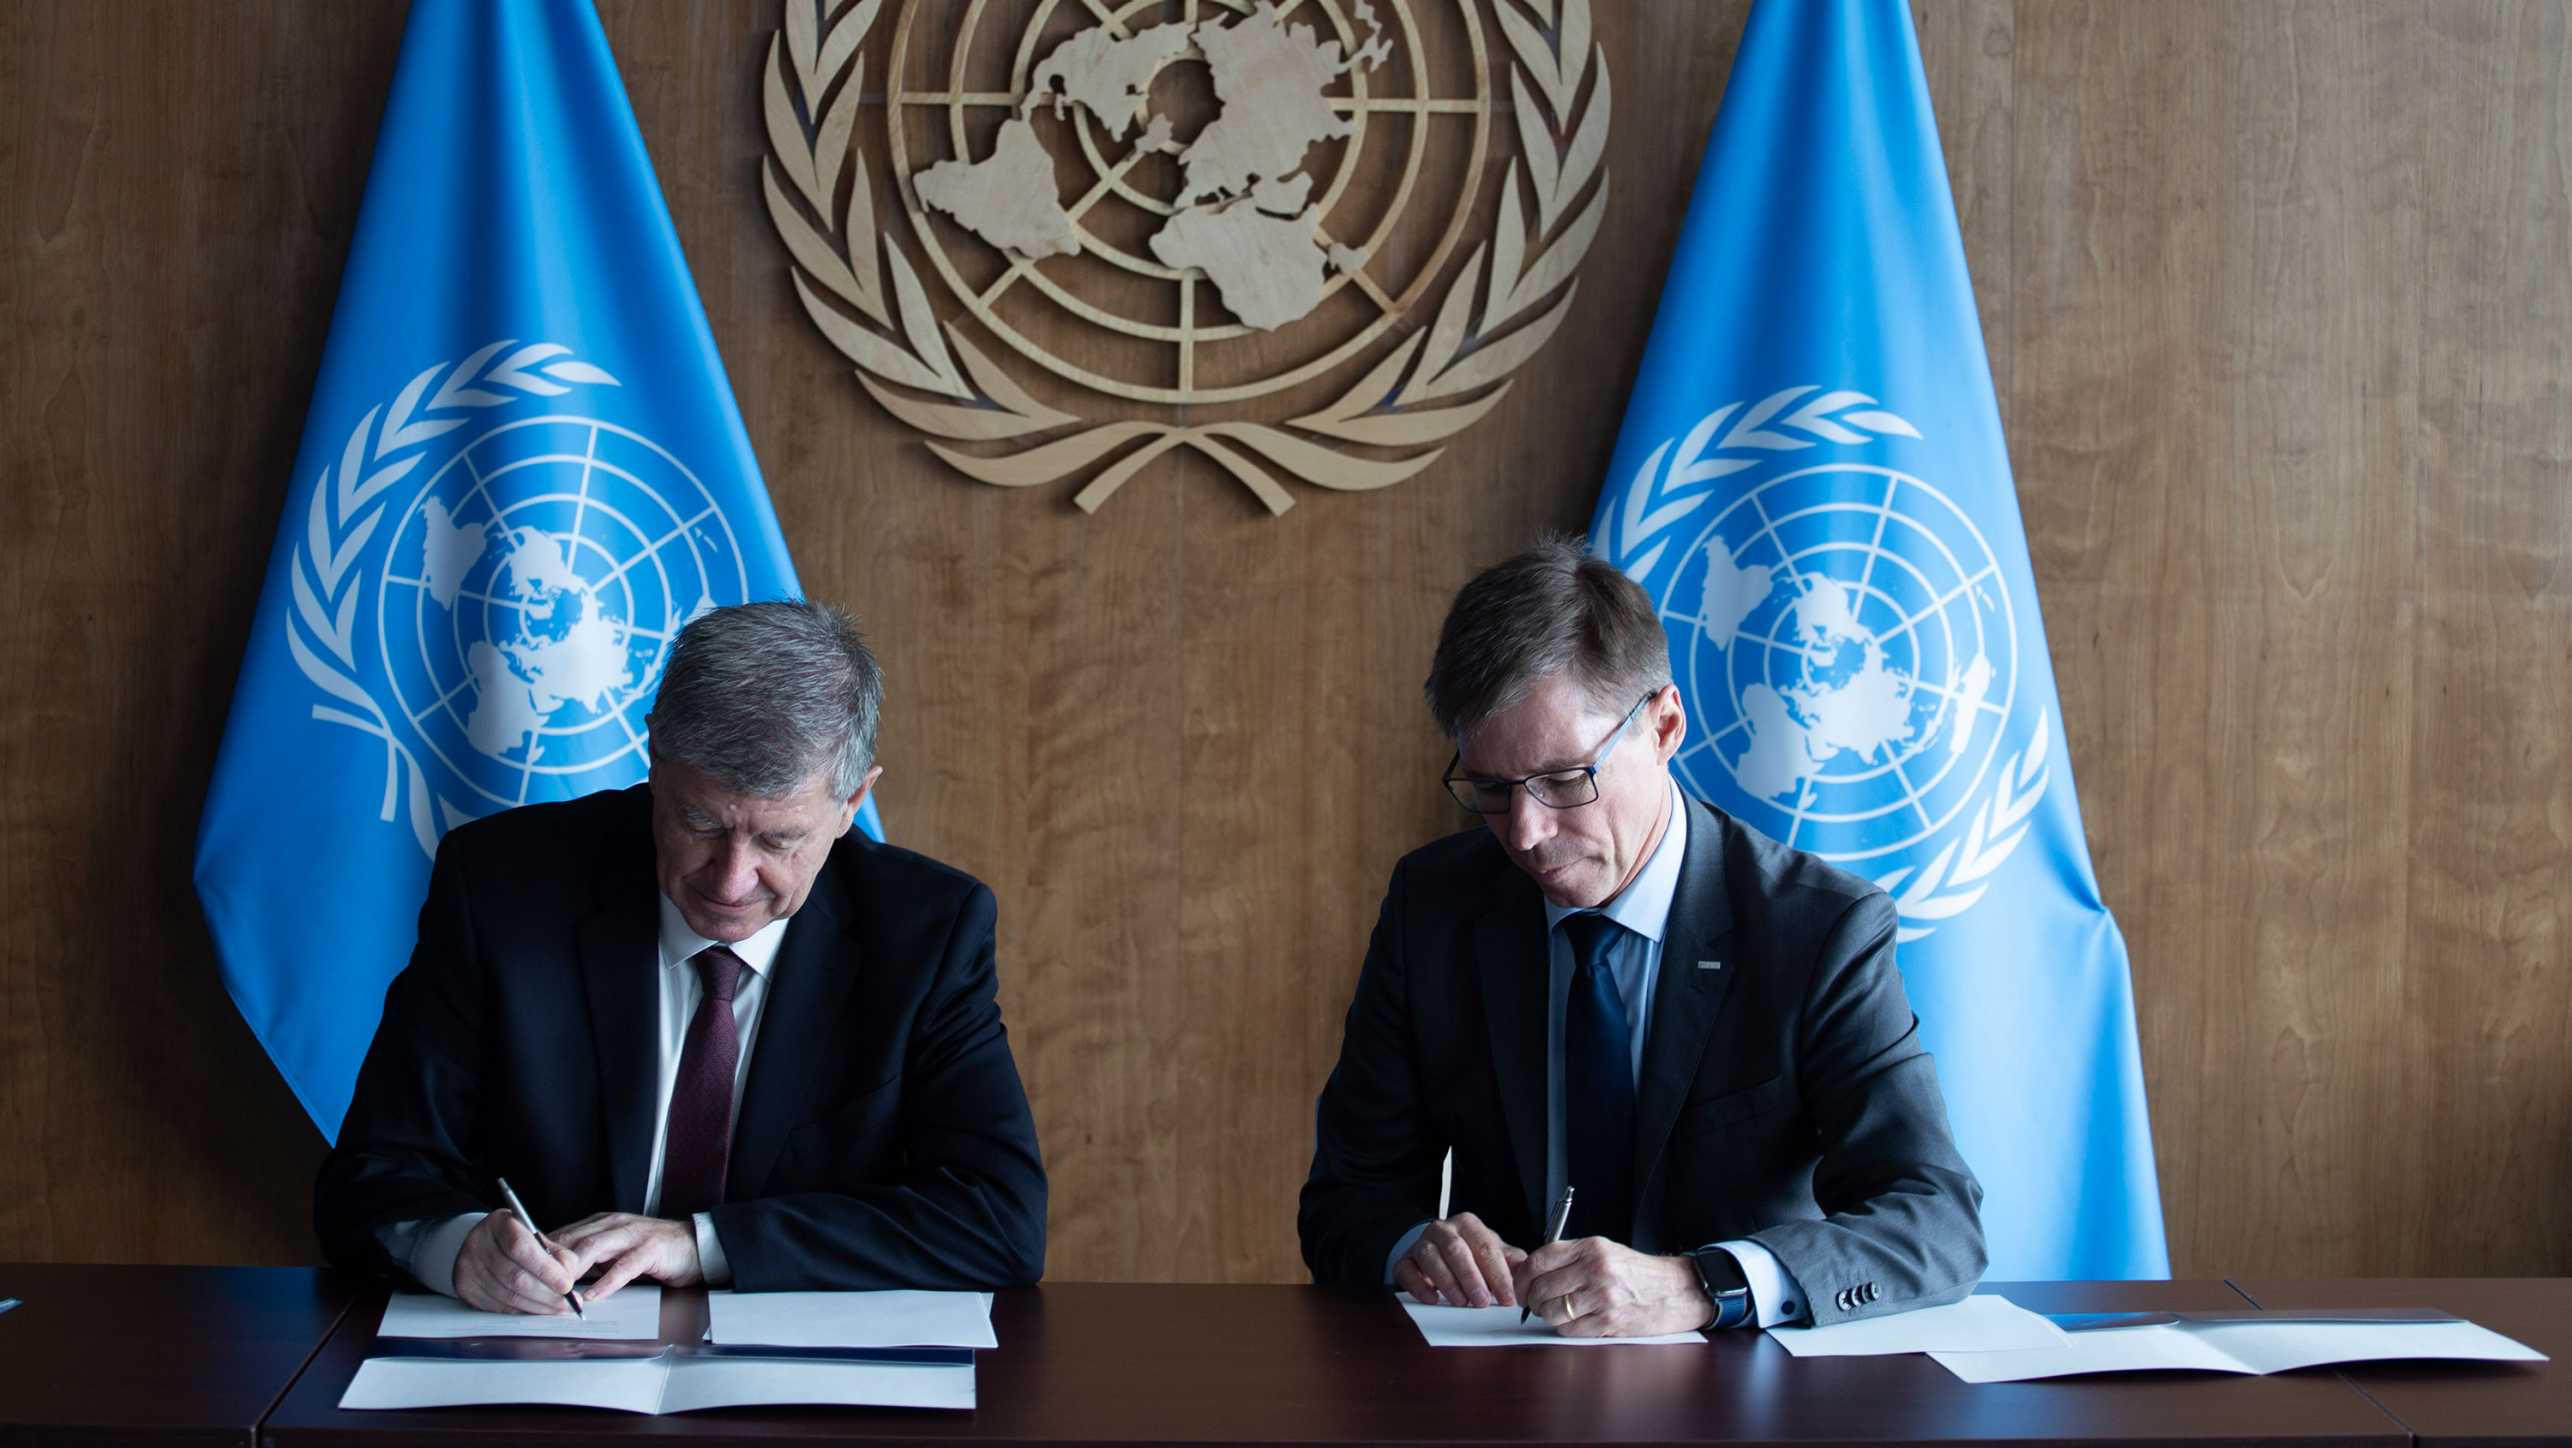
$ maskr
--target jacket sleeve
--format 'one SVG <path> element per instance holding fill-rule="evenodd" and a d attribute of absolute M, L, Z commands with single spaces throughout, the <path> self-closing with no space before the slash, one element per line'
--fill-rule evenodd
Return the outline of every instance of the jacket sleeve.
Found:
<path fill-rule="evenodd" d="M 1381 1291 L 1389 1255 L 1406 1230 L 1436 1215 L 1442 1147 L 1426 1130 L 1404 942 L 1404 879 L 1397 868 L 1382 907 L 1346 1018 L 1342 1050 L 1317 1103 L 1315 1154 L 1299 1203 L 1298 1225 L 1304 1258 L 1316 1282 L 1353 1291 Z"/>
<path fill-rule="evenodd" d="M 409 962 L 388 989 L 381 1021 L 366 1055 L 336 1145 L 322 1163 L 315 1189 L 315 1227 L 330 1262 L 417 1288 L 407 1265 L 386 1248 L 384 1227 L 486 1210 L 495 1205 L 470 1167 L 477 1105 L 476 1058 L 482 995 L 462 869 L 451 849 L 440 849 L 421 911 L 417 941 Z"/>
<path fill-rule="evenodd" d="M 995 900 L 989 888 L 976 884 L 953 920 L 904 1060 L 895 1171 L 890 1180 L 851 1180 L 839 1191 L 798 1191 L 713 1207 L 712 1222 L 739 1290 L 939 1288 L 990 1289 L 1034 1283 L 1043 1273 L 1048 1190 L 1029 1105 L 1010 1050 L 996 997 Z"/>
<path fill-rule="evenodd" d="M 1797 1023 L 1799 1085 L 1821 1141 L 1812 1190 L 1823 1219 L 1787 1222 L 1751 1234 L 1777 1257 L 1805 1293 L 1816 1326 L 1959 1300 L 1977 1284 L 1987 1259 L 1978 1211 L 1983 1191 L 1953 1145 L 1932 1059 L 1922 1044 L 1893 956 L 1897 915 L 1887 896 L 1873 891 L 1850 904 L 1827 934 Z"/>

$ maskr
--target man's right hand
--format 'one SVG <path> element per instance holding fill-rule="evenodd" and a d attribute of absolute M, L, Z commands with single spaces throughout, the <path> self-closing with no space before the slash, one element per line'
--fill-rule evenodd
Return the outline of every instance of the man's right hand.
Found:
<path fill-rule="evenodd" d="M 563 1297 L 575 1284 L 570 1254 L 550 1254 L 538 1245 L 535 1235 L 512 1212 L 496 1211 L 486 1215 L 469 1232 L 457 1256 L 454 1272 L 456 1296 L 471 1307 L 486 1311 L 536 1315 L 568 1315 L 572 1310 Z"/>
<path fill-rule="evenodd" d="M 1527 1252 L 1508 1244 L 1470 1212 L 1430 1223 L 1395 1267 L 1395 1284 L 1423 1304 L 1466 1306 L 1516 1305 L 1511 1267 L 1526 1258 Z"/>

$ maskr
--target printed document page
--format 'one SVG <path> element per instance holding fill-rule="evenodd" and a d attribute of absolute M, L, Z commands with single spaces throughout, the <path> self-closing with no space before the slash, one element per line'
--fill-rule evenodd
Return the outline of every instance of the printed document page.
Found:
<path fill-rule="evenodd" d="M 1521 1324 L 1519 1306 L 1497 1306 L 1481 1308 L 1423 1305 L 1405 1296 L 1399 1301 L 1431 1347 L 1557 1346 L 1572 1347 L 1672 1344 L 1704 1345 L 1707 1339 L 1699 1332 L 1616 1338 L 1576 1338 L 1560 1336 L 1542 1317 L 1531 1317 Z"/>
<path fill-rule="evenodd" d="M 1825 1327 L 1767 1329 L 1770 1337 L 1797 1357 L 1879 1355 L 1950 1351 L 2026 1350 L 2060 1346 L 2068 1335 L 2048 1318 L 2015 1305 L 1999 1294 L 1978 1294 L 1954 1303 Z"/>
<path fill-rule="evenodd" d="M 661 1289 L 656 1286 L 639 1284 L 625 1287 L 603 1302 L 587 1304 L 587 1319 L 568 1314 L 556 1316 L 485 1312 L 438 1293 L 397 1293 L 391 1297 L 378 1330 L 379 1336 L 422 1338 L 529 1337 L 599 1340 L 651 1340 L 659 1338 Z"/>
<path fill-rule="evenodd" d="M 999 1346 L 991 1325 L 992 1294 L 955 1291 L 802 1291 L 745 1293 L 719 1290 L 708 1293 L 711 1339 L 718 1344 L 816 1348 L 886 1348 L 932 1346 L 989 1349 Z"/>

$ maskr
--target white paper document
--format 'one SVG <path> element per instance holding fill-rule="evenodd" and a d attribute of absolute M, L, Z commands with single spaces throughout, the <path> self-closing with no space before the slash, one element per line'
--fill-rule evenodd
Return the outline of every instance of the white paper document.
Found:
<path fill-rule="evenodd" d="M 571 1315 L 551 1316 L 485 1312 L 441 1294 L 396 1293 L 389 1301 L 377 1334 L 388 1337 L 431 1338 L 534 1337 L 597 1340 L 651 1340 L 659 1338 L 661 1289 L 656 1285 L 627 1286 L 603 1302 L 586 1304 L 587 1319 Z"/>
<path fill-rule="evenodd" d="M 1560 1336 L 1541 1316 L 1520 1323 L 1521 1308 L 1514 1306 L 1471 1307 L 1427 1306 L 1405 1297 L 1399 1300 L 1430 1347 L 1556 1346 L 1561 1347 L 1587 1347 L 1664 1344 L 1706 1345 L 1705 1337 L 1696 1331 L 1649 1336 L 1609 1338 L 1576 1338 Z"/>
<path fill-rule="evenodd" d="M 2544 1354 L 2469 1322 L 2324 1322 L 2287 1320 L 2182 1322 L 2068 1332 L 2060 1345 L 2016 1351 L 1931 1352 L 1933 1358 L 1967 1383 L 2008 1382 L 2087 1373 L 2169 1369 L 2190 1369 L 2255 1374 L 2349 1362 L 2415 1359 L 2546 1361 Z"/>
<path fill-rule="evenodd" d="M 341 1409 L 370 1410 L 501 1404 L 580 1406 L 655 1415 L 721 1407 L 810 1404 L 971 1410 L 976 1405 L 975 1374 L 971 1363 L 936 1364 L 693 1356 L 674 1351 L 651 1357 L 550 1362 L 375 1358 L 362 1364 L 339 1403 Z"/>
<path fill-rule="evenodd" d="M 1809 1328 L 1770 1328 L 1767 1335 L 1798 1357 L 1883 1355 L 1932 1352 L 1976 1352 L 2042 1349 L 2061 1345 L 2068 1335 L 2048 1318 L 2020 1307 L 1997 1294 L 1977 1294 L 1958 1302 L 1859 1321 Z"/>
<path fill-rule="evenodd" d="M 933 1346 L 990 1349 L 999 1346 L 991 1324 L 992 1294 L 972 1291 L 871 1291 L 709 1292 L 710 1336 L 717 1344 L 820 1348 L 887 1348 Z"/>

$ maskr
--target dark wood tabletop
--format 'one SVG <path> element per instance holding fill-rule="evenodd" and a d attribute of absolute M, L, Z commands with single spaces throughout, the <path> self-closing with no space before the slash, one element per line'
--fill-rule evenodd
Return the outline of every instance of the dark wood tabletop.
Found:
<path fill-rule="evenodd" d="M 252 1443 L 262 1418 L 338 1322 L 354 1295 L 339 1279 L 318 1269 L 65 1265 L 0 1265 L 0 1299 L 19 1298 L 22 1304 L 0 1314 L 0 1443 Z"/>
<path fill-rule="evenodd" d="M 1578 1348 L 1429 1349 L 1391 1299 L 1351 1299 L 1304 1287 L 1060 1284 L 1000 1295 L 994 1313 L 1000 1348 L 979 1360 L 979 1410 L 970 1414 L 838 1409 L 724 1410 L 651 1418 L 575 1409 L 509 1408 L 341 1413 L 335 1404 L 371 1344 L 378 1302 L 360 1303 L 269 1418 L 263 1441 L 287 1448 L 332 1444 L 609 1443 L 645 1436 L 736 1442 L 837 1438 L 977 1441 L 996 1444 L 1213 1443 L 1807 1443 L 2108 1441 L 2204 1444 L 2407 1444 L 2408 1435 L 2372 1403 L 2329 1371 L 2250 1379 L 2160 1372 L 2030 1384 L 1968 1386 L 1923 1356 L 1797 1360 L 1759 1333 L 1724 1334 L 1702 1345 Z M 1999 1285 L 2017 1301 L 2044 1311 L 2235 1308 L 2244 1300 L 2222 1282 Z M 701 1297 L 665 1294 L 664 1336 L 687 1341 L 700 1321 Z"/>
<path fill-rule="evenodd" d="M 2465 1445 L 2572 1444 L 2572 1305 L 2572 1279 L 2485 1279 L 2313 1280 L 2240 1279 L 2235 1285 L 2262 1308 L 2333 1307 L 2436 1307 L 2450 1311 L 2550 1356 L 2550 1363 L 2408 1363 L 2353 1365 L 2337 1370 L 2414 1433 L 2424 1448 L 2461 1448 Z"/>

